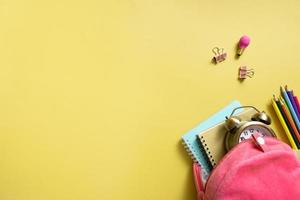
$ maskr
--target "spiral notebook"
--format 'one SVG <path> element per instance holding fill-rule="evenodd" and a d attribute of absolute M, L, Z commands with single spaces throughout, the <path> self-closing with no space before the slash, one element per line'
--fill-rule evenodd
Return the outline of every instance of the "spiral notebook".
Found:
<path fill-rule="evenodd" d="M 237 101 L 233 101 L 223 109 L 216 113 L 205 121 L 199 124 L 194 128 L 182 136 L 182 142 L 186 150 L 193 160 L 199 164 L 202 168 L 202 176 L 205 180 L 207 178 L 212 168 L 212 167 L 209 161 L 206 157 L 206 154 L 204 150 L 200 148 L 199 143 L 197 139 L 197 135 L 205 130 L 218 124 L 225 120 L 226 116 L 230 115 L 230 114 L 234 108 L 239 107 L 242 105 Z"/>
<path fill-rule="evenodd" d="M 205 156 L 210 162 L 211 167 L 215 167 L 217 164 L 222 158 L 226 153 L 225 144 L 226 129 L 225 128 L 225 122 L 222 122 L 198 134 L 198 139 L 200 140 L 200 144 L 199 144 L 201 149 L 204 149 L 206 155 Z M 253 109 L 248 109 L 235 116 L 239 116 L 242 120 L 247 120 L 251 119 L 251 116 L 257 112 Z"/>

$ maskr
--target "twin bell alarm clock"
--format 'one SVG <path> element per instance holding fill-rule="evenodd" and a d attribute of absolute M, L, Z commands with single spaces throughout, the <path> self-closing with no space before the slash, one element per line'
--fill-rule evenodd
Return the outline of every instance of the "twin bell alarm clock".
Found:
<path fill-rule="evenodd" d="M 231 149 L 236 145 L 245 140 L 250 138 L 254 134 L 258 134 L 263 137 L 269 136 L 270 137 L 276 137 L 275 133 L 274 132 L 269 125 L 271 124 L 271 118 L 263 111 L 261 112 L 256 108 L 252 106 L 241 106 L 243 107 L 238 107 L 234 109 L 229 117 L 226 117 L 225 123 L 225 127 L 227 131 L 226 133 L 225 142 L 225 147 L 228 152 Z M 250 119 L 245 121 L 241 120 L 242 119 L 237 116 L 233 115 L 235 111 L 236 111 L 243 108 L 248 108 L 253 109 L 257 111 Z"/>

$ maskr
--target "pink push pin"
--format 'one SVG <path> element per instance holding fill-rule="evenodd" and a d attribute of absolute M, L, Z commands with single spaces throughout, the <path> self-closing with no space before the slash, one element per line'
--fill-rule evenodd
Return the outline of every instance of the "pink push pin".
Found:
<path fill-rule="evenodd" d="M 246 48 L 250 43 L 250 38 L 247 36 L 245 35 L 241 37 L 239 41 L 238 46 L 237 55 L 240 56 L 241 56 Z"/>

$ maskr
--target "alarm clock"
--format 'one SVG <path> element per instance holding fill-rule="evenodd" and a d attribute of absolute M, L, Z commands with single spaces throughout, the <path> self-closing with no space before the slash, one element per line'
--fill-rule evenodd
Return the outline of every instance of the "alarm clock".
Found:
<path fill-rule="evenodd" d="M 260 112 L 258 109 L 253 106 L 241 106 L 243 107 L 238 107 L 234 109 L 229 117 L 226 117 L 225 123 L 225 127 L 227 131 L 226 133 L 225 142 L 225 147 L 228 152 L 231 149 L 236 145 L 250 138 L 253 134 L 257 134 L 263 137 L 273 137 L 277 138 L 275 133 L 269 125 L 271 124 L 271 119 L 264 111 Z M 257 111 L 249 120 L 242 120 L 237 116 L 233 115 L 235 111 L 236 111 L 243 108 L 248 108 L 253 109 Z"/>

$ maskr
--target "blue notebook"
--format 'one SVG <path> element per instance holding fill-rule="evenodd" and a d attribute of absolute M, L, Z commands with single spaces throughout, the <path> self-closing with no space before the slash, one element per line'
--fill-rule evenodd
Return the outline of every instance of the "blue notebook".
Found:
<path fill-rule="evenodd" d="M 212 167 L 203 149 L 201 149 L 199 144 L 197 140 L 197 135 L 204 131 L 205 130 L 220 123 L 224 121 L 226 116 L 229 116 L 234 108 L 242 106 L 241 105 L 238 101 L 234 101 L 205 121 L 199 124 L 194 128 L 182 136 L 182 138 L 183 144 L 189 154 L 195 162 L 199 163 L 202 169 L 202 175 L 204 179 L 206 179 L 210 173 L 212 169 Z"/>

